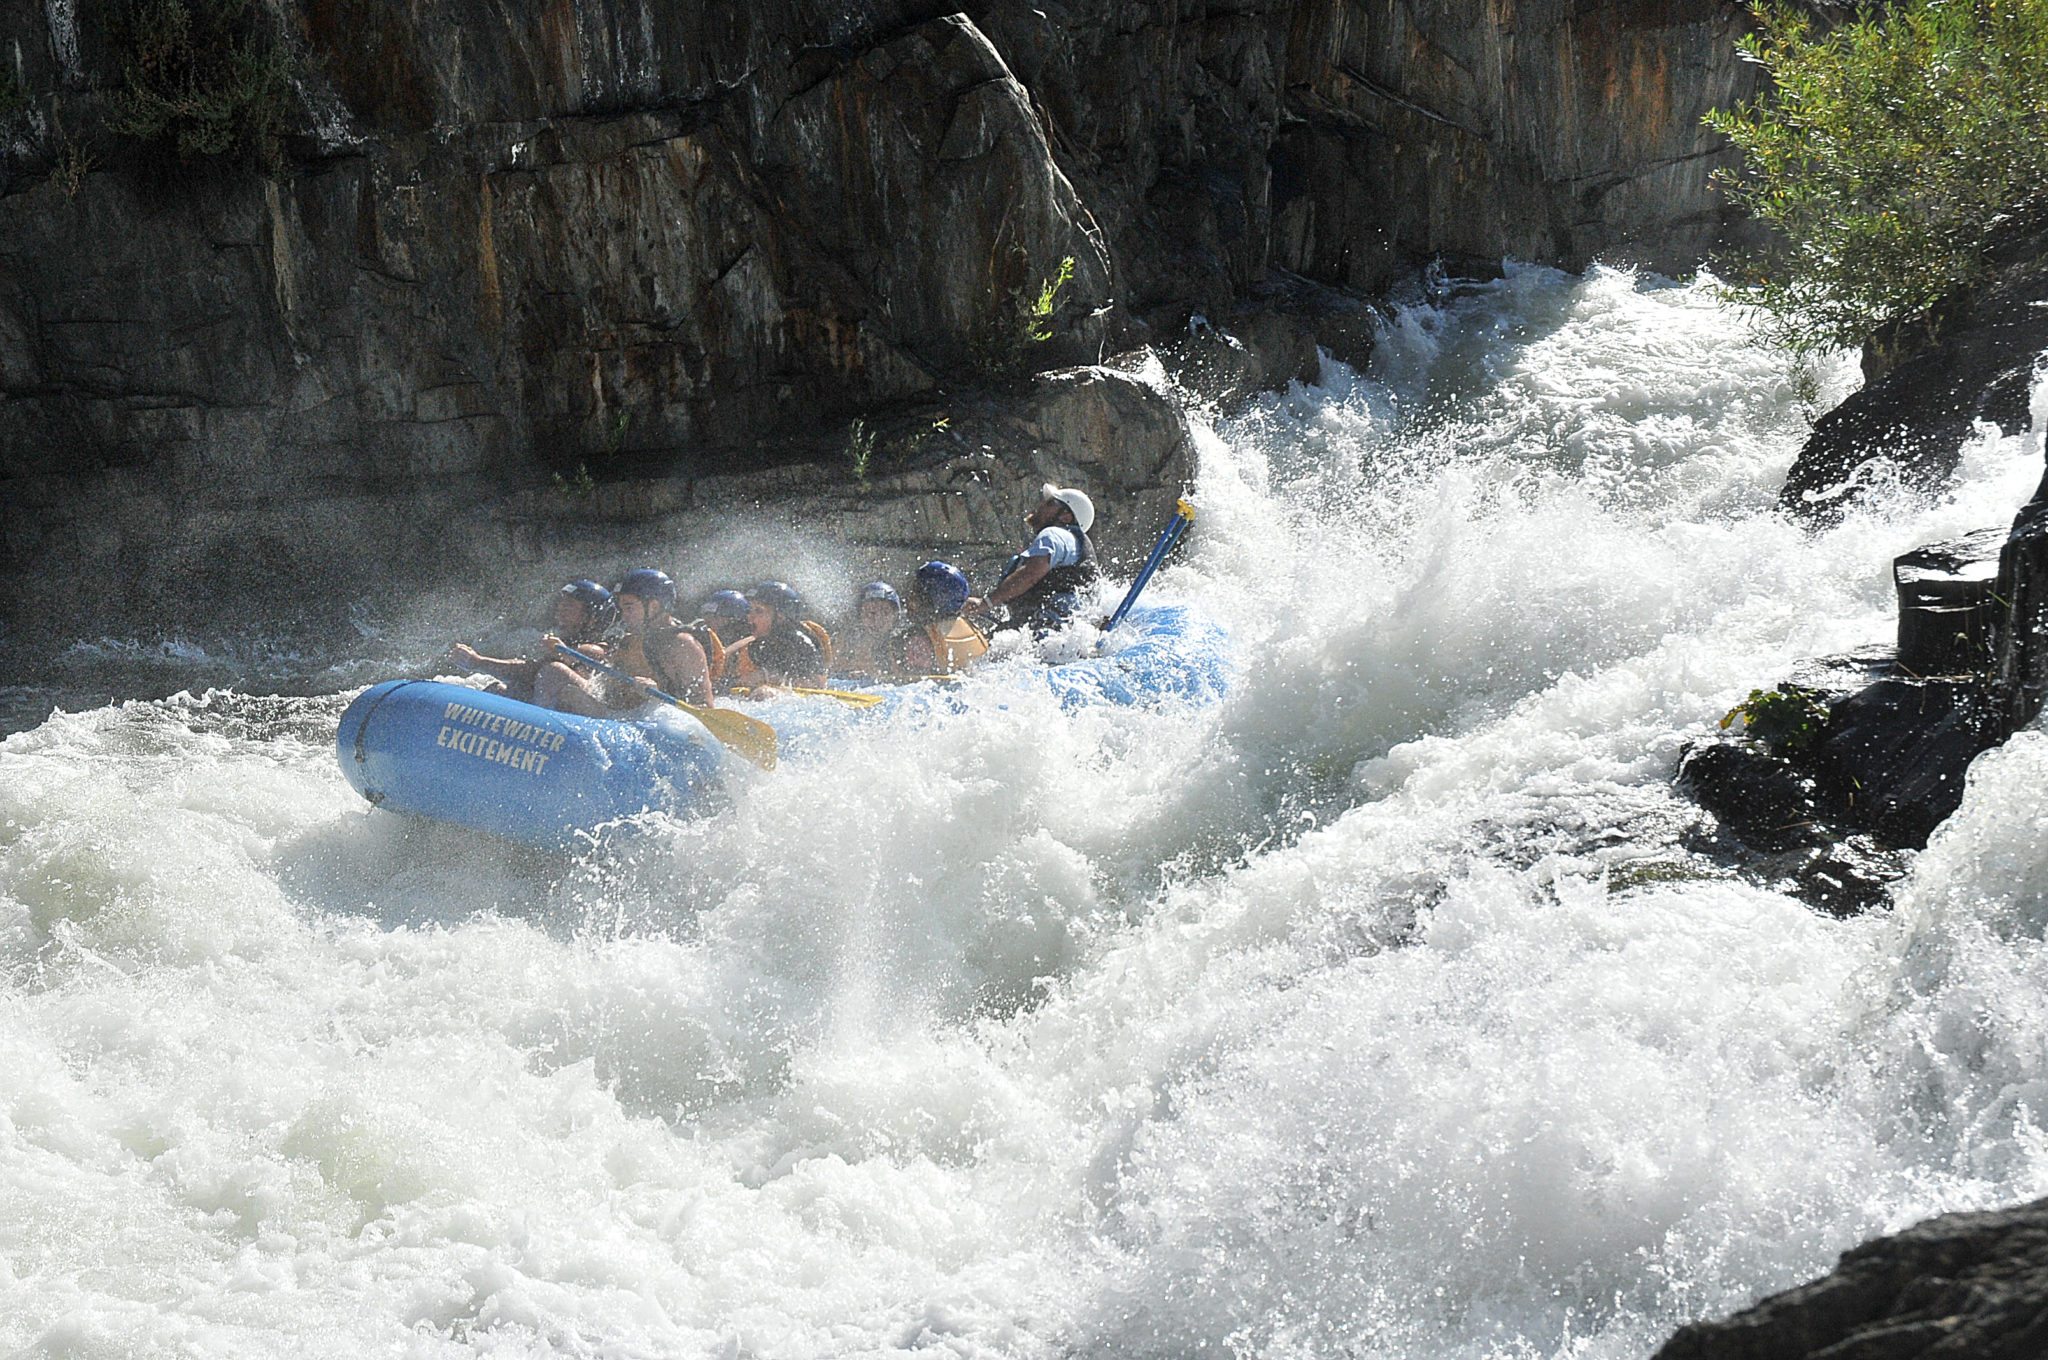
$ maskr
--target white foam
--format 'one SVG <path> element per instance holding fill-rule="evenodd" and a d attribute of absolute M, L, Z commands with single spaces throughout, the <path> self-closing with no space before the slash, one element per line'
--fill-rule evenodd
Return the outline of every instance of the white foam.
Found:
<path fill-rule="evenodd" d="M 1809 536 L 1771 508 L 1813 395 L 1847 390 L 1846 360 L 1799 375 L 1693 284 L 1520 269 L 1443 307 L 1397 312 L 1371 375 L 1342 368 L 1202 434 L 1199 535 L 1154 589 L 1226 620 L 1246 649 L 1243 683 L 1210 712 L 1066 711 L 996 681 L 969 681 L 956 716 L 852 729 L 830 761 L 739 781 L 726 808 L 572 864 L 371 811 L 341 783 L 328 742 L 341 702 L 205 695 L 59 715 L 0 746 L 0 1352 L 96 1355 L 584 1354 L 803 1357 L 946 1350 L 958 1355 L 1641 1356 L 1676 1324 L 1805 1278 L 1871 1231 L 2048 1189 L 2042 959 L 2048 885 L 2036 805 L 2048 746 L 2033 733 L 1977 763 L 1964 809 L 1919 862 L 1898 911 L 1841 923 L 1689 861 L 1670 776 L 1680 746 L 1796 658 L 1887 636 L 1892 553 L 2008 517 L 2039 475 L 2039 438 L 1985 433 L 1966 450 L 1954 495 L 1883 503 Z"/>

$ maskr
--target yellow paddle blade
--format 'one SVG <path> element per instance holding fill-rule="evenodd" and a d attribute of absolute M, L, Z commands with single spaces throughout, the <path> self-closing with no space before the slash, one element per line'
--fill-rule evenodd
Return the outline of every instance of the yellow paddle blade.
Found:
<path fill-rule="evenodd" d="M 885 695 L 779 685 L 754 688 L 746 687 L 735 687 L 730 691 L 733 695 L 754 696 L 763 691 L 767 691 L 817 697 L 830 697 L 857 707 L 868 707 L 884 701 Z"/>
<path fill-rule="evenodd" d="M 855 706 L 868 707 L 883 702 L 886 696 L 878 694 L 821 689 L 789 687 L 788 692 L 802 695 L 833 698 Z"/>
<path fill-rule="evenodd" d="M 728 708 L 702 708 L 675 700 L 677 707 L 697 718 L 719 741 L 764 770 L 774 770 L 778 760 L 778 738 L 773 728 L 758 718 Z"/>

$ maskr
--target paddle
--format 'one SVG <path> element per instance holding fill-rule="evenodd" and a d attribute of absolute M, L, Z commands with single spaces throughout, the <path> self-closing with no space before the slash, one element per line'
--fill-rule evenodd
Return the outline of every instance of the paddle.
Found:
<path fill-rule="evenodd" d="M 790 686 L 770 686 L 778 692 L 817 697 L 829 697 L 854 706 L 867 707 L 883 702 L 886 695 Z M 731 692 L 735 694 L 754 694 L 757 688 L 736 687 Z"/>
<path fill-rule="evenodd" d="M 657 689 L 647 691 L 655 698 L 666 702 L 696 718 L 722 743 L 765 770 L 773 770 L 777 765 L 778 743 L 774 729 L 761 720 L 731 709 L 697 707 Z M 630 683 L 638 683 L 635 677 L 558 642 L 555 649 L 570 663 L 590 666 L 601 672 Z"/>
<path fill-rule="evenodd" d="M 1184 534 L 1195 518 L 1194 508 L 1184 499 L 1180 499 L 1174 516 L 1160 537 L 1151 553 L 1120 605 L 1103 627 L 1104 635 L 1113 630 L 1131 608 L 1166 555 Z"/>

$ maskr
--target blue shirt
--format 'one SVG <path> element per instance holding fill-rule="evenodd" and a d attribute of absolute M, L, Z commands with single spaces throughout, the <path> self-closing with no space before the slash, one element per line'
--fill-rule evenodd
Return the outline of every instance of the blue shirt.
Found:
<path fill-rule="evenodd" d="M 1079 541 L 1073 531 L 1064 526 L 1050 526 L 1040 531 L 1020 557 L 1050 557 L 1048 569 L 1074 566 L 1080 559 Z"/>

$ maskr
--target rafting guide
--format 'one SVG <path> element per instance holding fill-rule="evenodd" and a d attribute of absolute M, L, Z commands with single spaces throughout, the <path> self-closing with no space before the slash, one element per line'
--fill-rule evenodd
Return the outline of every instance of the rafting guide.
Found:
<path fill-rule="evenodd" d="M 962 611 L 967 615 L 995 613 L 998 629 L 1027 628 L 1040 636 L 1063 627 L 1077 610 L 1081 595 L 1100 579 L 1090 532 L 1096 515 L 1092 501 L 1083 491 L 1047 483 L 1042 487 L 1040 504 L 1024 518 L 1033 536 L 1023 551 L 1011 559 L 1003 577 L 985 598 L 970 598 Z"/>

